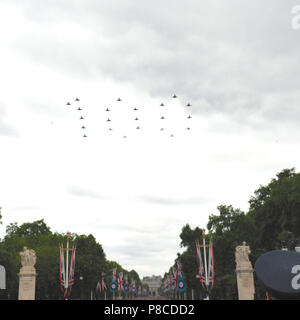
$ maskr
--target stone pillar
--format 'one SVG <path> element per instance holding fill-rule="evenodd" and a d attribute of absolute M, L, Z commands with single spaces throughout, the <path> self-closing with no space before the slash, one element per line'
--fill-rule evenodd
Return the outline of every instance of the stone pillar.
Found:
<path fill-rule="evenodd" d="M 253 269 L 250 261 L 248 256 L 251 252 L 249 246 L 246 246 L 246 244 L 244 241 L 242 246 L 237 246 L 235 254 L 236 260 L 237 285 L 238 289 L 238 294 L 239 300 L 254 300 L 254 294 L 255 290 L 254 288 Z"/>
<path fill-rule="evenodd" d="M 19 277 L 19 291 L 18 300 L 35 300 L 35 290 L 36 278 L 37 274 L 35 269 L 34 266 L 36 262 L 36 256 L 34 250 L 30 250 L 25 247 L 24 248 L 23 252 L 20 252 L 22 266 L 18 275 Z"/>

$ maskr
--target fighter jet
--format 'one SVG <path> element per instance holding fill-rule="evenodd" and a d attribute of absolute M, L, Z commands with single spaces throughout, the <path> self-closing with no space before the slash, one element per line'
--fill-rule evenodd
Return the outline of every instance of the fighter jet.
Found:
<path fill-rule="evenodd" d="M 66 105 L 71 105 L 68 101 Z"/>
<path fill-rule="evenodd" d="M 136 120 L 138 120 L 138 118 L 133 119 Z"/>
<path fill-rule="evenodd" d="M 75 100 L 76 101 L 80 101 L 77 97 Z"/>
<path fill-rule="evenodd" d="M 161 119 L 165 119 L 162 115 Z"/>
<path fill-rule="evenodd" d="M 84 135 L 82 136 L 85 138 L 88 136 Z"/>
<path fill-rule="evenodd" d="M 139 109 L 135 108 L 132 110 L 136 111 Z"/>
<path fill-rule="evenodd" d="M 190 115 L 187 117 L 188 119 L 192 118 Z"/>
<path fill-rule="evenodd" d="M 107 121 L 108 122 L 112 121 L 108 118 Z"/>
<path fill-rule="evenodd" d="M 110 131 L 112 131 L 112 128 L 107 129 Z"/>
<path fill-rule="evenodd" d="M 189 102 L 186 106 L 189 106 L 187 107 L 191 106 Z"/>
<path fill-rule="evenodd" d="M 106 111 L 110 111 L 107 107 Z"/>
<path fill-rule="evenodd" d="M 77 109 L 78 111 L 82 110 L 80 107 Z"/>
<path fill-rule="evenodd" d="M 81 115 L 80 120 L 84 119 Z"/>
<path fill-rule="evenodd" d="M 177 98 L 177 97 L 174 93 L 173 98 Z"/>
<path fill-rule="evenodd" d="M 188 128 L 187 126 L 187 130 L 190 130 L 189 126 Z"/>
<path fill-rule="evenodd" d="M 117 100 L 118 101 L 122 101 L 119 97 Z"/>
<path fill-rule="evenodd" d="M 140 129 L 139 125 L 137 128 L 136 126 L 136 129 Z"/>
<path fill-rule="evenodd" d="M 81 129 L 85 129 L 84 125 L 83 127 L 82 125 Z"/>
<path fill-rule="evenodd" d="M 160 106 L 164 106 L 163 102 L 162 104 L 161 102 Z"/>

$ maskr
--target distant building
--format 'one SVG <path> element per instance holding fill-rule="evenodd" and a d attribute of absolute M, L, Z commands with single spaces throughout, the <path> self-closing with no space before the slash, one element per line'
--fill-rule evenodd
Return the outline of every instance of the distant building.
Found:
<path fill-rule="evenodd" d="M 147 276 L 148 277 L 143 277 L 142 281 L 143 283 L 148 285 L 149 289 L 149 294 L 154 296 L 157 295 L 158 295 L 158 290 L 160 287 L 162 282 L 162 278 L 163 277 L 159 276 L 152 275 L 151 277 Z"/>

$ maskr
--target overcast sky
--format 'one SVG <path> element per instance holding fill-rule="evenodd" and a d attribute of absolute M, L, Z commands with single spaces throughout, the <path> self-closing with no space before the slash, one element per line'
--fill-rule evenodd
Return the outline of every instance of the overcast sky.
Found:
<path fill-rule="evenodd" d="M 102 244 L 108 259 L 119 262 L 124 268 L 136 270 L 140 276 L 164 274 L 173 263 L 177 252 L 181 252 L 179 234 L 184 224 L 205 228 L 210 214 L 217 214 L 217 205 L 226 204 L 247 211 L 249 198 L 259 186 L 266 184 L 282 169 L 295 167 L 299 171 L 300 155 L 300 101 L 299 78 L 300 31 L 291 28 L 292 8 L 300 2 L 285 0 L 167 0 L 163 1 L 129 0 L 43 0 L 0 0 L 0 202 L 4 222 L 0 229 L 0 237 L 4 237 L 6 225 L 13 222 L 20 224 L 43 219 L 53 232 L 91 234 Z"/>

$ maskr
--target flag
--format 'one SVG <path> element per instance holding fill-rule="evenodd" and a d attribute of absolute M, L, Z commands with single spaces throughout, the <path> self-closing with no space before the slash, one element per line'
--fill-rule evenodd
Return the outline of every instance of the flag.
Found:
<path fill-rule="evenodd" d="M 102 292 L 106 290 L 107 288 L 104 280 L 102 277 L 101 281 L 98 281 L 96 288 L 96 292 L 98 291 Z"/>
<path fill-rule="evenodd" d="M 136 285 L 134 280 L 131 284 L 131 290 L 133 294 L 136 294 L 137 289 L 136 291 Z"/>
<path fill-rule="evenodd" d="M 163 292 L 165 293 L 168 292 L 168 280 L 167 278 L 164 282 L 163 288 Z"/>
<path fill-rule="evenodd" d="M 205 288 L 206 290 L 206 285 L 205 270 L 203 266 L 201 255 L 200 246 L 201 245 L 197 244 L 197 259 L 198 267 L 198 271 L 200 278 L 200 282 L 204 289 Z"/>
<path fill-rule="evenodd" d="M 185 292 L 186 290 L 185 284 L 184 281 L 183 274 L 181 270 L 182 270 L 182 264 L 179 262 L 177 262 L 177 289 L 181 292 Z"/>
<path fill-rule="evenodd" d="M 208 285 L 209 289 L 212 289 L 214 285 L 214 262 L 213 247 L 212 242 L 210 242 L 209 247 L 209 253 L 208 270 Z"/>
<path fill-rule="evenodd" d="M 119 273 L 118 282 L 118 288 L 120 292 L 122 292 L 124 288 L 123 285 L 123 273 L 121 272 Z"/>
<path fill-rule="evenodd" d="M 118 288 L 117 283 L 116 274 L 117 270 L 115 267 L 113 270 L 112 281 L 110 289 L 111 292 L 116 292 Z"/>
<path fill-rule="evenodd" d="M 99 281 L 98 280 L 96 287 L 96 294 L 99 290 L 101 293 L 101 286 Z"/>
<path fill-rule="evenodd" d="M 74 279 L 75 265 L 75 259 L 76 247 L 72 249 L 71 267 L 70 269 L 69 280 L 69 284 L 70 290 L 71 288 L 74 283 Z"/>
<path fill-rule="evenodd" d="M 129 284 L 128 277 L 129 276 L 125 275 L 124 280 L 124 292 L 127 293 L 129 292 Z"/>
<path fill-rule="evenodd" d="M 63 248 L 61 245 L 60 249 L 59 264 L 60 286 L 60 288 L 62 292 L 64 291 L 65 281 L 65 270 L 64 259 Z"/>
<path fill-rule="evenodd" d="M 173 268 L 172 270 L 173 274 L 173 280 L 175 288 L 176 291 L 177 286 L 178 274 L 178 270 L 175 269 L 177 268 Z"/>
<path fill-rule="evenodd" d="M 170 274 L 171 289 L 174 292 L 176 290 L 177 284 L 177 280 L 176 269 L 174 274 L 174 268 L 171 275 Z"/>

